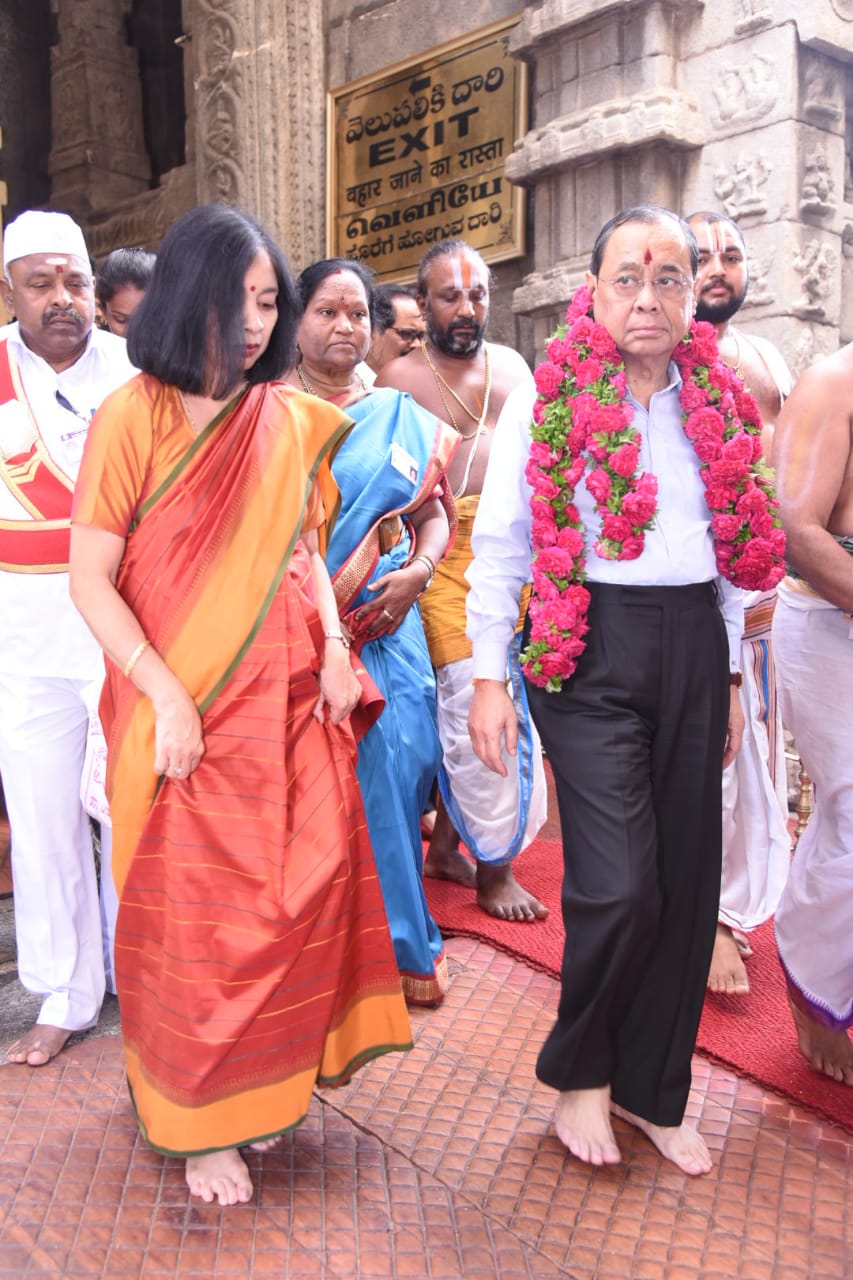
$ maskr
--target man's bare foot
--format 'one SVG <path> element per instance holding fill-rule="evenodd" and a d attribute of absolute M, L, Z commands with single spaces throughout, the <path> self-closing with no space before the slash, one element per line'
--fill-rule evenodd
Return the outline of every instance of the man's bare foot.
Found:
<path fill-rule="evenodd" d="M 610 1089 L 608 1085 L 598 1088 L 561 1091 L 555 1111 L 555 1126 L 558 1137 L 571 1153 L 584 1162 L 597 1166 L 620 1163 L 621 1154 L 613 1133 L 610 1118 Z"/>
<path fill-rule="evenodd" d="M 509 864 L 493 865 L 478 861 L 476 867 L 477 901 L 481 909 L 493 917 L 509 921 L 531 922 L 544 919 L 549 915 L 548 908 L 529 893 L 516 881 Z"/>
<path fill-rule="evenodd" d="M 750 991 L 748 977 L 741 953 L 731 929 L 725 924 L 718 922 L 707 984 L 709 990 L 718 994 L 733 995 L 748 995 Z"/>
<path fill-rule="evenodd" d="M 664 1157 L 690 1176 L 698 1176 L 710 1172 L 713 1167 L 713 1162 L 705 1142 L 697 1130 L 684 1123 L 677 1126 L 658 1126 L 614 1104 L 610 1104 L 613 1113 L 644 1133 Z"/>
<path fill-rule="evenodd" d="M 186 1181 L 191 1193 L 207 1203 L 213 1203 L 216 1199 L 220 1205 L 225 1206 L 249 1202 L 253 1192 L 253 1185 L 246 1164 L 236 1149 L 228 1149 L 202 1155 L 188 1157 L 186 1163 Z"/>
<path fill-rule="evenodd" d="M 61 1051 L 72 1034 L 70 1030 L 45 1024 L 36 1024 L 6 1049 L 6 1061 L 13 1064 L 25 1064 L 33 1067 L 44 1066 Z"/>
<path fill-rule="evenodd" d="M 824 1026 L 799 1007 L 789 990 L 788 998 L 797 1034 L 800 1051 L 814 1068 L 839 1083 L 853 1086 L 853 1046 L 846 1031 L 842 1030 L 835 1031 Z"/>
<path fill-rule="evenodd" d="M 424 863 L 424 875 L 428 877 L 447 880 L 472 889 L 476 884 L 476 866 L 458 847 L 450 851 L 434 849 L 432 842 L 427 851 Z"/>
<path fill-rule="evenodd" d="M 424 863 L 424 875 L 434 878 L 444 879 L 471 888 L 476 886 L 476 873 L 475 864 L 459 849 L 459 836 L 452 824 L 442 801 L 439 796 L 432 834 Z"/>

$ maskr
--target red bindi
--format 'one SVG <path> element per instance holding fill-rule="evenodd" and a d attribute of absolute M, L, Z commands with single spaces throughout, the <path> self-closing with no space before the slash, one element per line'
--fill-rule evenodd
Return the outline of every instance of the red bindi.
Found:
<path fill-rule="evenodd" d="M 57 275 L 63 274 L 64 268 L 62 265 L 55 265 L 55 271 Z"/>
<path fill-rule="evenodd" d="M 251 292 L 255 292 L 256 290 L 256 286 L 252 285 L 253 286 L 249 286 Z"/>
<path fill-rule="evenodd" d="M 644 258 L 644 262 L 646 265 L 651 264 L 652 260 L 652 255 L 648 247 L 645 252 Z"/>

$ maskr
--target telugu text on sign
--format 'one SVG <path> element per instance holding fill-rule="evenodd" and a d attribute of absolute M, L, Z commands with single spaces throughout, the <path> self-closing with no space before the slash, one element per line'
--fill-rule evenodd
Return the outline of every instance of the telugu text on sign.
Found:
<path fill-rule="evenodd" d="M 365 78 L 330 93 L 329 184 L 329 253 L 365 261 L 381 279 L 412 279 L 424 250 L 440 239 L 463 238 L 493 263 L 524 253 L 524 193 L 506 180 L 504 160 L 526 127 L 526 70 L 507 51 L 512 22 L 504 22 L 391 69 L 380 77 Z"/>

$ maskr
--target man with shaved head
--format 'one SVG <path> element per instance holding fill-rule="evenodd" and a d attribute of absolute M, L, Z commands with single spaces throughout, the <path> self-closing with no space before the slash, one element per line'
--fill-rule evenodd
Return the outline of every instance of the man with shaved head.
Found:
<path fill-rule="evenodd" d="M 89 820 L 80 798 L 89 723 L 95 717 L 104 671 L 101 650 L 72 604 L 67 583 L 72 493 L 91 417 L 104 397 L 133 374 L 122 338 L 94 329 L 95 297 L 90 261 L 81 228 L 65 213 L 27 211 L 6 226 L 3 238 L 4 300 L 17 321 L 0 331 L 0 656 L 0 765 L 11 827 L 18 971 L 23 986 L 43 999 L 35 1025 L 5 1051 L 8 1062 L 41 1066 L 57 1054 L 72 1034 L 96 1023 L 105 991 L 105 953 Z M 103 888 L 110 893 L 109 828 L 102 827 Z"/>

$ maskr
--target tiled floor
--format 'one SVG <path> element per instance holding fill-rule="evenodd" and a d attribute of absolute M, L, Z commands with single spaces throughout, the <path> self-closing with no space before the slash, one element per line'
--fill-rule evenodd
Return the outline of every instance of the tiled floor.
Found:
<path fill-rule="evenodd" d="M 254 1204 L 226 1209 L 190 1203 L 179 1162 L 166 1160 L 145 1148 L 138 1135 L 123 1083 L 121 1045 L 114 1036 L 80 1041 L 43 1069 L 0 1067 L 0 1278 L 35 1277 L 266 1277 L 339 1280 L 557 1280 L 846 1280 L 853 1275 L 853 1137 L 697 1058 L 691 1111 L 715 1153 L 717 1168 L 704 1179 L 690 1179 L 667 1167 L 639 1134 L 616 1122 L 626 1162 L 613 1170 L 591 1171 L 568 1156 L 551 1132 L 552 1095 L 533 1078 L 534 1058 L 556 1007 L 557 983 L 482 945 L 455 939 L 449 943 L 453 984 L 441 1009 L 414 1014 L 416 1046 L 408 1055 L 380 1058 L 343 1090 L 317 1095 L 307 1122 L 274 1153 L 249 1156 L 258 1189 Z"/>

